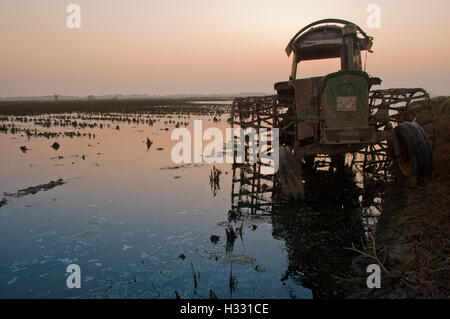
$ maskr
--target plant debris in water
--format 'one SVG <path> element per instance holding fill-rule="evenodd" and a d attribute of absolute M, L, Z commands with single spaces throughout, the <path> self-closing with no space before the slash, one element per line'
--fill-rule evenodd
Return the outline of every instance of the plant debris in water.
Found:
<path fill-rule="evenodd" d="M 210 289 L 209 293 L 210 291 L 210 299 L 218 299 L 217 295 L 216 295 L 212 289 Z"/>
<path fill-rule="evenodd" d="M 211 235 L 210 238 L 211 241 L 214 245 L 217 244 L 220 239 L 220 236 L 215 235 Z"/>
<path fill-rule="evenodd" d="M 220 177 L 222 173 L 222 171 L 213 166 L 213 167 L 210 173 L 209 179 L 209 183 L 211 188 L 211 192 L 212 192 L 214 197 L 215 197 L 218 191 L 219 189 L 220 191 Z"/>
<path fill-rule="evenodd" d="M 166 166 L 159 169 L 162 170 L 172 170 L 185 168 L 192 167 L 199 167 L 203 165 L 199 164 L 180 164 L 182 165 L 178 165 Z"/>
<path fill-rule="evenodd" d="M 153 143 L 147 136 L 146 141 L 147 149 L 148 151 Z"/>
<path fill-rule="evenodd" d="M 8 196 L 19 197 L 25 196 L 31 194 L 35 194 L 39 192 L 40 191 L 46 191 L 55 187 L 58 186 L 65 184 L 64 180 L 60 178 L 61 179 L 59 179 L 55 181 L 51 181 L 48 183 L 30 187 L 20 190 L 15 193 L 6 193 L 4 194 Z"/>
<path fill-rule="evenodd" d="M 232 263 L 244 265 L 250 265 L 250 266 L 254 264 L 256 259 L 253 257 L 249 255 L 243 254 L 226 253 L 222 253 L 215 251 L 208 251 L 202 247 L 198 247 L 200 248 L 197 248 L 197 252 L 203 257 L 209 259 L 213 259 L 217 261 L 219 261 L 225 264 L 230 263 Z"/>
<path fill-rule="evenodd" d="M 50 146 L 55 150 L 55 151 L 59 149 L 60 147 L 59 143 L 55 142 Z"/>
<path fill-rule="evenodd" d="M 230 287 L 230 294 L 232 294 L 232 292 L 236 290 L 237 282 L 238 282 L 236 277 L 233 275 L 232 270 L 232 263 L 230 266 L 229 287 Z"/>
<path fill-rule="evenodd" d="M 24 153 L 25 153 L 29 150 L 31 149 L 29 149 L 25 146 L 20 146 L 20 150 Z"/>

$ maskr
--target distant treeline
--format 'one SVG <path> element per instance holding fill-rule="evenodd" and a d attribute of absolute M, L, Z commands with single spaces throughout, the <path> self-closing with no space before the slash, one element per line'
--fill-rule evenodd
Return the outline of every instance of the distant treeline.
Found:
<path fill-rule="evenodd" d="M 84 100 L 54 101 L 0 101 L 0 114 L 9 115 L 23 115 L 34 114 L 57 113 L 82 112 L 97 112 L 101 113 L 116 112 L 142 112 L 163 113 L 167 112 L 167 107 L 176 108 L 184 112 L 197 112 L 206 107 L 200 104 L 195 104 L 185 100 L 167 99 L 153 99 L 105 100 L 96 100 L 88 101 Z M 214 108 L 211 104 L 210 108 Z"/>

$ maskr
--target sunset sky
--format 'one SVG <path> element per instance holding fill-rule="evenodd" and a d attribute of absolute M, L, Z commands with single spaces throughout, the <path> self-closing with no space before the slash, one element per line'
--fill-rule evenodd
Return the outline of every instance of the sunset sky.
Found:
<path fill-rule="evenodd" d="M 339 18 L 349 20 L 359 25 L 374 38 L 373 54 L 368 55 L 367 72 L 383 79 L 383 87 L 425 87 L 432 95 L 450 94 L 450 18 L 450 0 L 369 0 L 326 1 L 314 0 L 71 0 L 0 0 L 0 97 L 45 95 L 52 94 L 85 96 L 91 94 L 198 94 L 252 92 L 273 92 L 273 82 L 288 80 L 291 63 L 284 50 L 291 37 L 305 25 L 322 18 Z M 338 69 L 336 61 L 325 62 L 321 61 L 300 65 L 299 78 L 329 73 Z M 81 29 L 68 29 L 66 8 L 71 2 L 81 6 Z M 381 6 L 381 29 L 368 28 L 366 21 L 370 14 L 366 10 L 371 2 Z"/>

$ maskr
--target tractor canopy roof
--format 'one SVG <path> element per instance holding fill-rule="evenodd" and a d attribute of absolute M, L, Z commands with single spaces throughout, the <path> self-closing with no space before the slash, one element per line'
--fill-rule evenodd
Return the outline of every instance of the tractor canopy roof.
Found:
<path fill-rule="evenodd" d="M 360 27 L 346 20 L 334 19 L 323 19 L 310 24 L 299 31 L 291 40 L 286 48 L 286 52 L 288 56 L 294 51 L 297 63 L 303 60 L 312 60 L 334 58 L 341 58 L 342 50 L 344 43 L 343 39 L 345 32 L 344 28 L 352 26 L 356 29 L 356 42 L 360 50 L 370 50 L 372 46 L 372 42 L 373 38 L 368 36 Z"/>

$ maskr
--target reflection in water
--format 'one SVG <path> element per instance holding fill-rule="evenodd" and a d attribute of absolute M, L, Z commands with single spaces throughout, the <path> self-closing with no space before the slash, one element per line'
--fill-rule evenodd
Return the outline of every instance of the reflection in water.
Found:
<path fill-rule="evenodd" d="M 349 272 L 353 254 L 342 248 L 350 247 L 352 243 L 358 243 L 362 235 L 362 231 L 358 206 L 358 190 L 354 178 L 354 174 L 349 170 L 341 170 L 334 173 L 317 171 L 314 177 L 307 181 L 309 185 L 314 191 L 315 198 L 310 202 L 301 206 L 282 206 L 272 215 L 273 231 L 274 237 L 285 241 L 288 254 L 289 264 L 285 274 L 281 280 L 284 281 L 291 278 L 303 286 L 311 289 L 314 298 L 328 298 L 345 297 L 337 290 L 336 277 L 345 278 Z"/>
<path fill-rule="evenodd" d="M 214 166 L 213 167 L 209 176 L 209 182 L 213 196 L 215 197 L 217 193 L 220 189 L 220 177 L 222 173 L 222 171 Z"/>
<path fill-rule="evenodd" d="M 234 163 L 232 168 L 233 172 L 232 182 L 231 208 L 232 214 L 239 215 L 245 214 L 263 216 L 269 214 L 272 210 L 277 201 L 278 196 L 277 183 L 275 175 L 265 175 L 261 174 L 261 164 L 256 163 L 252 164 L 244 163 L 245 164 Z"/>
<path fill-rule="evenodd" d="M 234 248 L 234 245 L 235 241 L 237 238 L 236 232 L 231 224 L 230 223 L 226 229 L 225 227 L 226 237 L 226 251 L 228 252 L 232 252 Z M 242 235 L 242 232 L 241 233 Z"/>
<path fill-rule="evenodd" d="M 313 298 L 335 298 L 344 297 L 343 293 L 339 292 L 336 278 L 346 278 L 350 272 L 353 253 L 342 248 L 349 247 L 354 243 L 359 243 L 363 235 L 361 217 L 360 201 L 362 190 L 356 183 L 355 173 L 351 169 L 344 167 L 339 169 L 317 170 L 305 176 L 306 190 L 308 201 L 300 204 L 283 203 L 280 197 L 275 176 L 261 175 L 258 164 L 249 165 L 235 164 L 233 168 L 232 203 L 232 218 L 235 223 L 241 220 L 270 216 L 269 220 L 272 224 L 272 234 L 275 239 L 284 241 L 287 252 L 288 263 L 286 271 L 280 279 L 283 284 L 291 279 L 303 287 L 311 289 Z M 290 297 L 297 297 L 293 293 Z"/>

